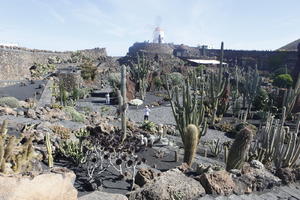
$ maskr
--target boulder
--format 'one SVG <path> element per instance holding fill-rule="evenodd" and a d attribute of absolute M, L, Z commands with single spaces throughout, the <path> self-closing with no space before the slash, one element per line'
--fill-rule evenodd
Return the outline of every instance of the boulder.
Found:
<path fill-rule="evenodd" d="M 120 194 L 117 194 L 107 193 L 105 192 L 96 191 L 91 193 L 87 195 L 85 195 L 83 196 L 78 198 L 78 200 L 127 200 L 129 199 L 125 196 Z"/>
<path fill-rule="evenodd" d="M 17 111 L 16 111 L 12 108 L 8 107 L 4 107 L 0 106 L 0 114 L 3 115 L 12 115 L 16 116 L 17 115 Z"/>
<path fill-rule="evenodd" d="M 101 132 L 103 133 L 107 133 L 108 134 L 114 132 L 115 132 L 115 127 L 111 124 L 105 123 L 101 123 L 97 126 L 99 127 Z"/>
<path fill-rule="evenodd" d="M 11 200 L 73 200 L 77 200 L 77 190 L 73 186 L 75 179 L 75 174 L 71 171 L 64 169 L 57 169 L 53 172 L 46 172 L 32 177 L 14 175 L 16 176 L 0 175 L 0 199 Z"/>
<path fill-rule="evenodd" d="M 210 194 L 225 195 L 229 195 L 233 193 L 236 186 L 236 185 L 233 180 L 231 174 L 224 170 L 220 171 L 216 171 L 212 173 L 208 173 L 202 174 L 199 178 L 199 180 L 204 188 L 206 192 L 206 193 Z"/>
<path fill-rule="evenodd" d="M 277 168 L 275 175 L 281 179 L 283 184 L 287 184 L 292 183 L 296 181 L 296 176 L 294 172 L 291 168 L 279 168 L 278 170 Z"/>
<path fill-rule="evenodd" d="M 250 162 L 250 166 L 257 169 L 264 169 L 264 165 L 259 161 L 257 160 L 253 160 Z"/>
<path fill-rule="evenodd" d="M 136 174 L 135 179 L 135 184 L 139 185 L 141 187 L 155 178 L 157 175 L 152 169 L 148 169 L 142 168 L 141 169 L 140 168 Z"/>
<path fill-rule="evenodd" d="M 262 191 L 266 189 L 270 189 L 274 187 L 275 186 L 280 186 L 281 184 L 281 179 L 275 176 L 265 168 L 261 169 L 254 168 L 252 167 L 247 163 L 246 163 L 243 168 L 240 176 L 233 177 L 235 182 L 237 186 L 237 193 L 241 193 L 241 194 L 245 193 L 249 193 L 257 191 Z"/>
<path fill-rule="evenodd" d="M 36 119 L 37 118 L 36 113 L 33 109 L 28 109 L 26 113 L 26 116 L 29 118 Z"/>
<path fill-rule="evenodd" d="M 205 191 L 201 184 L 197 181 L 184 175 L 181 171 L 177 169 L 173 169 L 163 173 L 162 174 L 146 184 L 141 188 L 128 194 L 130 200 L 144 200 L 148 199 L 155 200 L 166 200 L 175 199 L 188 200 L 193 199 L 202 195 L 205 194 Z"/>

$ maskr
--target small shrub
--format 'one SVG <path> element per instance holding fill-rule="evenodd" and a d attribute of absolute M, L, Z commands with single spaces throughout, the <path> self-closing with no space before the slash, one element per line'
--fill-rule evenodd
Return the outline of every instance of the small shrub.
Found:
<path fill-rule="evenodd" d="M 182 74 L 178 72 L 174 72 L 170 74 L 167 76 L 168 81 L 170 86 L 175 86 L 179 85 L 183 82 L 183 78 L 184 78 Z"/>
<path fill-rule="evenodd" d="M 97 68 L 91 61 L 85 61 L 81 66 L 80 64 L 81 71 L 81 75 L 84 80 L 91 80 L 93 81 L 95 79 Z"/>
<path fill-rule="evenodd" d="M 111 73 L 110 75 L 109 73 L 108 81 L 111 87 L 115 89 L 120 89 L 121 81 L 121 77 L 120 73 Z"/>
<path fill-rule="evenodd" d="M 66 128 L 62 126 L 52 126 L 51 129 L 55 134 L 59 135 L 60 138 L 65 140 L 70 138 L 71 132 L 69 128 Z"/>
<path fill-rule="evenodd" d="M 81 113 L 78 112 L 75 108 L 70 106 L 66 106 L 64 109 L 64 110 L 72 119 L 72 121 L 77 122 L 84 122 L 85 118 L 85 116 Z"/>
<path fill-rule="evenodd" d="M 273 84 L 278 87 L 284 88 L 288 88 L 292 86 L 293 80 L 290 74 L 279 74 L 281 75 L 277 75 L 274 80 Z"/>
<path fill-rule="evenodd" d="M 157 90 L 160 90 L 163 85 L 163 82 L 160 77 L 156 76 L 153 80 L 155 87 Z"/>
<path fill-rule="evenodd" d="M 154 132 L 155 130 L 156 124 L 154 122 L 150 121 L 147 121 L 143 122 L 143 123 L 141 127 L 143 130 Z"/>
<path fill-rule="evenodd" d="M 15 108 L 20 107 L 20 105 L 19 100 L 14 97 L 1 97 L 0 100 L 0 105 L 3 106 L 7 106 L 11 108 Z"/>
<path fill-rule="evenodd" d="M 219 129 L 224 132 L 232 132 L 234 130 L 234 126 L 232 124 L 228 123 L 224 123 L 219 125 Z"/>

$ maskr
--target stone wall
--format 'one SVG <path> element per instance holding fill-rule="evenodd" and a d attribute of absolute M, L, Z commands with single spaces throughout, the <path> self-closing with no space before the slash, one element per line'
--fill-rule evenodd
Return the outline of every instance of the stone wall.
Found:
<path fill-rule="evenodd" d="M 258 68 L 262 70 L 267 70 L 271 71 L 275 68 L 284 67 L 286 66 L 290 69 L 294 69 L 297 59 L 297 52 L 293 51 L 267 51 L 245 50 L 224 50 L 224 62 L 228 62 L 229 66 L 233 66 L 237 63 L 239 66 L 248 67 L 253 67 L 257 64 Z M 220 49 L 203 49 L 199 47 L 192 47 L 185 45 L 164 44 L 150 43 L 145 42 L 141 43 L 135 43 L 130 47 L 128 52 L 127 57 L 135 57 L 137 52 L 144 52 L 146 56 L 153 57 L 157 55 L 162 58 L 166 58 L 172 55 L 185 59 L 189 58 L 208 59 L 219 59 L 220 53 Z"/>
<path fill-rule="evenodd" d="M 248 67 L 247 66 L 253 67 L 257 64 L 258 68 L 262 70 L 267 70 L 271 71 L 275 68 L 283 67 L 287 66 L 290 69 L 294 69 L 297 58 L 297 52 L 293 51 L 265 51 L 245 50 L 224 50 L 224 61 L 228 63 L 230 66 L 234 66 L 236 62 L 240 66 Z M 220 53 L 220 49 L 207 49 L 206 51 L 207 55 L 211 57 L 215 57 L 219 58 Z"/>
<path fill-rule="evenodd" d="M 51 57 L 57 56 L 63 60 L 68 60 L 73 52 L 71 51 L 61 52 L 55 51 L 51 51 L 31 49 L 16 47 L 12 47 L 0 46 L 0 69 L 1 71 L 0 76 L 0 80 L 22 80 L 30 77 L 30 72 L 29 68 L 36 62 L 38 63 L 45 64 L 48 62 L 48 58 Z M 79 52 L 88 57 L 92 59 L 96 59 L 99 57 L 107 56 L 105 48 L 94 48 L 96 49 L 80 50 Z"/>
<path fill-rule="evenodd" d="M 139 52 L 144 52 L 146 56 L 147 55 L 149 54 L 154 55 L 158 54 L 159 55 L 171 55 L 173 54 L 174 46 L 173 44 L 169 44 L 165 43 L 161 44 L 157 43 L 150 43 L 144 42 L 142 43 L 134 43 L 129 49 L 128 56 L 136 56 L 136 53 Z"/>

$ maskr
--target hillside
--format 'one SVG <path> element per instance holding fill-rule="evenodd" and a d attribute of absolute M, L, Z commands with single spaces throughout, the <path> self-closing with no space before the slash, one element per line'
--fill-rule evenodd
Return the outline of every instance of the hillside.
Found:
<path fill-rule="evenodd" d="M 297 47 L 300 42 L 300 39 L 297 40 L 292 42 L 276 50 L 279 51 L 297 51 Z"/>

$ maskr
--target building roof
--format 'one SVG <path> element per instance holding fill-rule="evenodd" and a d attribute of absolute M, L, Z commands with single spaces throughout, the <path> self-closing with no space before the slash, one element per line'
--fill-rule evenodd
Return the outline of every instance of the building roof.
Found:
<path fill-rule="evenodd" d="M 215 65 L 216 64 L 220 64 L 220 61 L 216 60 L 211 60 L 197 59 L 187 59 L 188 61 L 193 62 L 199 64 L 210 64 Z M 227 63 L 223 62 L 223 65 L 227 65 Z"/>

